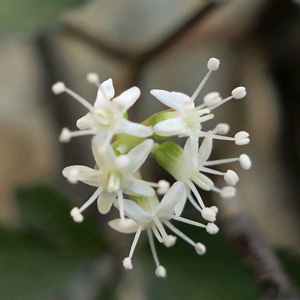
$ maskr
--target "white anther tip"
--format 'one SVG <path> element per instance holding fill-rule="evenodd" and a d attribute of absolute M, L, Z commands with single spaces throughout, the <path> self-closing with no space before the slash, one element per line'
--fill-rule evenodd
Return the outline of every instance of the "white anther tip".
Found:
<path fill-rule="evenodd" d="M 247 93 L 246 90 L 246 88 L 242 86 L 241 86 L 239 87 L 238 87 L 234 89 L 233 89 L 231 93 L 233 98 L 236 99 L 241 99 L 245 97 Z"/>
<path fill-rule="evenodd" d="M 244 154 L 241 154 L 239 157 L 240 164 L 242 168 L 246 170 L 250 169 L 252 164 L 250 159 L 248 155 Z"/>
<path fill-rule="evenodd" d="M 115 161 L 115 165 L 119 171 L 120 170 L 121 170 L 125 168 L 130 165 L 130 160 L 127 155 L 121 155 L 117 157 L 116 157 Z"/>
<path fill-rule="evenodd" d="M 175 245 L 176 241 L 177 241 L 177 237 L 172 235 L 168 235 L 164 240 L 164 245 L 169 248 Z"/>
<path fill-rule="evenodd" d="M 206 227 L 206 231 L 210 234 L 213 235 L 218 233 L 219 231 L 219 227 L 213 223 L 208 223 Z"/>
<path fill-rule="evenodd" d="M 63 93 L 65 90 L 65 84 L 62 82 L 56 82 L 53 86 L 52 84 L 52 88 L 51 88 L 53 93 L 57 95 Z"/>
<path fill-rule="evenodd" d="M 87 82 L 93 84 L 99 85 L 100 83 L 100 78 L 98 74 L 94 72 L 90 72 L 92 73 L 88 73 L 86 77 Z"/>
<path fill-rule="evenodd" d="M 208 60 L 207 67 L 210 70 L 214 70 L 214 71 L 218 69 L 220 64 L 220 60 L 219 60 L 215 58 L 211 58 Z"/>
<path fill-rule="evenodd" d="M 162 266 L 158 266 L 155 271 L 156 276 L 162 278 L 166 277 L 166 269 Z"/>
<path fill-rule="evenodd" d="M 163 195 L 167 193 L 170 188 L 170 183 L 168 181 L 164 180 L 160 180 L 159 182 L 158 180 L 158 187 L 157 192 L 159 195 Z"/>
<path fill-rule="evenodd" d="M 205 105 L 209 108 L 212 108 L 219 104 L 222 100 L 219 93 L 217 92 L 211 92 L 204 96 L 203 101 Z"/>
<path fill-rule="evenodd" d="M 203 255 L 206 253 L 206 249 L 205 245 L 204 245 L 201 243 L 196 243 L 195 247 L 195 251 L 198 253 L 196 254 Z"/>
<path fill-rule="evenodd" d="M 204 219 L 210 222 L 215 222 L 216 220 L 216 213 L 213 209 L 206 207 L 202 209 L 201 214 Z"/>
<path fill-rule="evenodd" d="M 63 143 L 67 143 L 70 142 L 72 136 L 71 131 L 67 128 L 63 128 L 61 132 L 59 137 L 59 141 Z"/>
<path fill-rule="evenodd" d="M 230 128 L 229 124 L 225 123 L 221 123 L 217 124 L 217 125 L 215 129 L 217 133 L 217 134 L 222 135 L 227 135 L 230 129 Z"/>
<path fill-rule="evenodd" d="M 81 214 L 79 209 L 78 207 L 74 207 L 71 211 L 70 214 L 74 221 L 74 222 L 79 223 L 83 222 L 84 218 L 82 214 Z"/>
<path fill-rule="evenodd" d="M 219 210 L 216 206 L 212 206 L 209 208 L 215 212 L 215 214 L 217 214 Z"/>
<path fill-rule="evenodd" d="M 236 133 L 234 137 L 235 139 L 235 144 L 238 145 L 245 145 L 249 143 L 250 141 L 249 137 L 249 133 L 245 131 L 241 131 L 237 133 Z"/>
<path fill-rule="evenodd" d="M 227 170 L 227 171 L 224 176 L 224 179 L 227 184 L 232 186 L 237 184 L 236 183 L 239 181 L 239 178 L 237 174 L 237 173 L 232 170 Z"/>
<path fill-rule="evenodd" d="M 231 186 L 227 186 L 227 187 L 222 188 L 220 193 L 221 197 L 226 198 L 230 198 L 234 197 L 236 193 L 236 189 L 235 188 Z"/>
<path fill-rule="evenodd" d="M 132 270 L 133 268 L 132 262 L 130 257 L 126 257 L 123 261 L 123 265 L 126 270 Z"/>

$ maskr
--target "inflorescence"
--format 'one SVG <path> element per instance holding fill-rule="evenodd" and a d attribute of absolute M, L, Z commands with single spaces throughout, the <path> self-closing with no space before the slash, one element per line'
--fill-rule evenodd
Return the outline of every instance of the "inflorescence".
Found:
<path fill-rule="evenodd" d="M 129 254 L 123 261 L 124 269 L 133 269 L 132 258 L 138 241 L 142 231 L 146 230 L 156 268 L 155 273 L 158 277 L 166 277 L 166 269 L 160 264 L 154 242 L 154 237 L 167 247 L 172 247 L 176 242 L 178 236 L 191 245 L 199 255 L 205 254 L 206 248 L 202 243 L 194 241 L 174 226 L 171 221 L 177 221 L 203 228 L 210 234 L 217 234 L 219 229 L 215 223 L 218 210 L 216 206 L 206 207 L 198 188 L 218 193 L 223 199 L 235 196 L 235 186 L 239 180 L 237 173 L 229 168 L 225 173 L 212 168 L 218 165 L 238 162 L 245 171 L 251 167 L 251 162 L 247 154 L 241 154 L 239 157 L 215 160 L 209 160 L 214 140 L 232 141 L 237 145 L 245 145 L 250 142 L 249 135 L 246 131 L 237 132 L 233 137 L 228 137 L 229 125 L 225 123 L 217 124 L 214 129 L 207 131 L 202 130 L 202 123 L 213 118 L 212 110 L 233 99 L 242 99 L 247 95 L 244 86 L 233 89 L 230 96 L 223 99 L 218 92 L 212 92 L 203 97 L 203 103 L 196 106 L 195 101 L 212 72 L 219 68 L 220 60 L 211 57 L 207 64 L 208 72 L 191 97 L 183 93 L 156 89 L 149 91 L 154 97 L 169 108 L 153 115 L 140 124 L 129 121 L 127 111 L 138 99 L 141 93 L 139 87 L 132 87 L 116 97 L 112 79 L 101 82 L 97 73 L 89 73 L 86 80 L 98 88 L 96 100 L 93 105 L 69 88 L 62 82 L 55 83 L 51 90 L 56 94 L 67 93 L 84 106 L 88 111 L 86 115 L 77 120 L 78 131 L 71 131 L 67 128 L 63 128 L 59 140 L 67 143 L 74 137 L 92 135 L 91 146 L 96 165 L 92 168 L 80 165 L 69 166 L 63 170 L 63 174 L 71 184 L 75 184 L 79 181 L 95 187 L 95 191 L 81 207 L 75 207 L 69 212 L 74 221 L 79 223 L 84 220 L 83 212 L 96 201 L 100 214 L 107 214 L 113 205 L 119 210 L 120 218 L 110 221 L 109 225 L 119 232 L 135 234 Z M 154 155 L 158 164 L 173 176 L 176 181 L 171 187 L 169 182 L 163 179 L 157 182 L 150 182 L 142 179 L 140 169 L 150 154 Z M 187 200 L 200 213 L 206 224 L 199 223 L 181 216 Z M 220 188 L 206 175 L 210 174 L 222 176 L 227 186 Z M 187 138 L 183 149 L 179 144 L 164 140 L 175 136 Z M 153 140 L 162 141 L 158 143 Z"/>

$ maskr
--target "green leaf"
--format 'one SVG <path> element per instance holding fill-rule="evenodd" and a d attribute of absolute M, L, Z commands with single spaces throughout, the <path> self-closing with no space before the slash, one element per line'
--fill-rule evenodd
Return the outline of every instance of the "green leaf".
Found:
<path fill-rule="evenodd" d="M 57 241 L 62 247 L 60 248 L 74 248 L 75 251 L 100 253 L 98 252 L 105 247 L 105 240 L 99 231 L 99 227 L 97 223 L 87 217 L 85 219 L 83 223 L 78 224 L 74 222 L 70 216 L 70 211 L 72 207 L 67 199 L 55 190 L 44 185 L 37 186 L 20 188 L 16 192 L 16 199 L 21 217 L 26 224 L 37 231 Z"/>
<path fill-rule="evenodd" d="M 2 30 L 15 30 L 29 32 L 36 31 L 44 29 L 53 24 L 57 21 L 57 16 L 62 12 L 68 8 L 77 6 L 80 4 L 86 2 L 83 0 L 50 0 L 52 1 L 44 0 L 26 0 L 25 2 L 21 2 L 17 0 L 0 0 L 0 26 Z"/>
<path fill-rule="evenodd" d="M 148 258 L 148 262 L 145 269 L 146 273 L 148 291 L 152 299 L 159 300 L 167 299 L 178 300 L 186 299 L 193 300 L 203 299 L 208 300 L 214 300 L 218 299 L 227 300 L 238 299 L 249 300 L 258 299 L 254 280 L 246 265 L 242 262 L 240 257 L 235 253 L 227 243 L 224 237 L 220 234 L 211 236 L 204 231 L 186 226 L 182 226 L 174 223 L 175 226 L 192 238 L 205 244 L 207 248 L 207 253 L 202 256 L 197 255 L 193 247 L 179 239 L 174 247 L 167 249 L 156 243 L 160 262 L 167 270 L 167 279 L 158 279 L 154 274 L 155 269 L 155 265 L 149 253 Z"/>
<path fill-rule="evenodd" d="M 37 300 L 42 299 L 56 291 L 65 285 L 65 283 L 81 271 L 85 270 L 92 260 L 92 257 L 82 256 L 64 256 L 52 250 L 47 249 L 37 242 L 33 240 L 27 235 L 27 236 L 18 232 L 0 227 L 0 268 L 1 272 L 0 289 L 0 299 L 7 300 Z"/>

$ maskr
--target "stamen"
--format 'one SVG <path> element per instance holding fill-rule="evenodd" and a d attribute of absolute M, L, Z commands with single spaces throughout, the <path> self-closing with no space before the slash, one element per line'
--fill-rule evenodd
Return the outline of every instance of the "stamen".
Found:
<path fill-rule="evenodd" d="M 172 231 L 178 236 L 194 247 L 196 246 L 196 243 L 191 239 L 179 230 L 168 221 L 163 222 L 165 223 L 167 227 L 169 227 L 171 231 Z"/>
<path fill-rule="evenodd" d="M 205 206 L 203 201 L 197 189 L 193 183 L 191 182 L 193 181 L 187 180 L 185 183 L 189 186 L 199 203 L 201 208 L 204 208 Z"/>
<path fill-rule="evenodd" d="M 149 242 L 153 257 L 154 260 L 157 268 L 160 266 L 159 260 L 157 254 L 153 238 L 152 232 L 150 228 L 147 228 L 147 230 L 148 238 Z"/>
<path fill-rule="evenodd" d="M 201 167 L 199 171 L 207 173 L 216 175 L 220 175 L 222 176 L 226 173 L 222 172 L 221 172 L 217 170 L 210 169 L 205 167 Z"/>
<path fill-rule="evenodd" d="M 191 220 L 189 220 L 189 219 L 174 215 L 172 218 L 173 219 L 187 224 L 203 228 L 204 228 L 208 227 L 204 224 Z"/>
<path fill-rule="evenodd" d="M 85 99 L 78 94 L 73 91 L 70 89 L 66 87 L 65 87 L 64 91 L 72 97 L 77 101 L 84 106 L 90 111 L 92 111 L 94 109 L 93 105 L 92 105 Z"/>
<path fill-rule="evenodd" d="M 201 213 L 202 209 L 201 208 L 196 202 L 193 198 L 191 194 L 189 193 L 187 197 L 193 206 Z"/>
<path fill-rule="evenodd" d="M 65 143 L 69 142 L 72 139 L 70 138 L 76 137 L 88 135 L 93 135 L 95 134 L 93 130 L 85 130 L 71 131 L 67 128 L 63 128 L 60 135 L 59 140 L 60 142 Z"/>
<path fill-rule="evenodd" d="M 220 61 L 218 59 L 214 58 L 210 58 L 207 64 L 207 66 L 209 70 L 208 72 L 200 83 L 196 90 L 195 91 L 190 99 L 191 102 L 193 102 L 199 94 L 203 87 L 207 81 L 212 72 L 218 69 Z"/>
<path fill-rule="evenodd" d="M 203 166 L 212 166 L 217 165 L 230 163 L 234 162 L 239 161 L 239 158 L 229 158 L 227 159 L 223 159 L 208 161 L 204 162 Z"/>
<path fill-rule="evenodd" d="M 139 226 L 137 230 L 132 244 L 131 247 L 129 255 L 130 260 L 131 259 L 133 255 L 134 251 L 140 236 L 142 230 L 142 226 Z"/>
<path fill-rule="evenodd" d="M 233 99 L 235 97 L 232 96 L 228 96 L 230 97 L 225 98 L 213 107 L 210 109 L 213 110 L 227 102 Z"/>
<path fill-rule="evenodd" d="M 123 194 L 121 190 L 119 190 L 117 191 L 118 201 L 120 216 L 121 220 L 123 221 L 125 220 L 124 213 L 124 207 Z"/>
<path fill-rule="evenodd" d="M 208 233 L 212 235 L 217 234 L 219 230 L 218 226 L 213 223 L 208 223 L 206 226 L 206 230 Z"/>
<path fill-rule="evenodd" d="M 98 74 L 94 72 L 90 72 L 92 73 L 88 73 L 86 78 L 89 83 L 94 84 L 99 88 L 100 86 L 100 78 Z"/>
<path fill-rule="evenodd" d="M 154 234 L 157 239 L 160 243 L 163 243 L 164 242 L 163 239 L 160 234 L 157 228 L 153 223 L 151 227 Z"/>
<path fill-rule="evenodd" d="M 160 221 L 159 221 L 157 217 L 153 217 L 153 221 L 154 221 L 164 241 L 166 239 L 168 235 L 167 234 L 163 226 Z"/>
<path fill-rule="evenodd" d="M 80 214 L 81 213 L 94 202 L 101 193 L 103 189 L 102 187 L 99 187 L 89 199 L 83 204 L 79 210 Z"/>
<path fill-rule="evenodd" d="M 210 222 L 215 222 L 216 220 L 216 211 L 213 209 L 208 207 L 204 207 L 206 208 L 203 208 L 201 214 L 204 219 Z"/>

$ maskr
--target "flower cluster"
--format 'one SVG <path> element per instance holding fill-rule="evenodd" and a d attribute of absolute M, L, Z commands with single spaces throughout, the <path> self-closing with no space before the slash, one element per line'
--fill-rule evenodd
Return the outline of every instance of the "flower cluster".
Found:
<path fill-rule="evenodd" d="M 230 169 L 224 172 L 212 169 L 216 165 L 239 162 L 243 169 L 250 169 L 251 161 L 245 153 L 236 158 L 209 160 L 214 140 L 232 141 L 237 145 L 245 145 L 249 143 L 249 133 L 241 131 L 228 138 L 229 124 L 219 123 L 214 129 L 208 131 L 202 130 L 202 123 L 213 118 L 212 111 L 229 100 L 245 98 L 246 92 L 245 87 L 238 87 L 232 90 L 231 95 L 223 100 L 218 92 L 212 92 L 203 97 L 203 104 L 195 105 L 195 100 L 212 72 L 219 68 L 219 60 L 212 58 L 207 63 L 208 72 L 191 97 L 182 93 L 155 89 L 150 92 L 154 97 L 169 108 L 153 115 L 140 124 L 129 121 L 127 111 L 138 99 L 141 93 L 139 87 L 132 87 L 116 97 L 113 82 L 109 79 L 101 83 L 98 75 L 94 72 L 87 75 L 88 82 L 96 85 L 98 89 L 96 100 L 93 105 L 70 89 L 62 82 L 56 82 L 51 89 L 56 94 L 67 93 L 80 103 L 89 111 L 76 122 L 78 130 L 73 132 L 66 128 L 61 131 L 60 142 L 69 142 L 73 137 L 92 135 L 91 147 L 95 162 L 95 168 L 78 165 L 66 167 L 62 173 L 73 185 L 79 181 L 95 187 L 95 191 L 81 207 L 74 207 L 70 213 L 75 222 L 82 222 L 84 218 L 82 212 L 96 201 L 100 214 L 107 214 L 114 205 L 119 211 L 120 218 L 110 221 L 109 225 L 116 230 L 125 233 L 135 233 L 129 255 L 123 260 L 124 269 L 133 269 L 132 259 L 134 251 L 142 231 L 146 230 L 156 267 L 155 274 L 159 277 L 166 277 L 166 271 L 159 261 L 155 247 L 154 238 L 167 247 L 173 246 L 178 236 L 194 247 L 197 254 L 202 255 L 207 251 L 202 243 L 194 241 L 174 226 L 171 221 L 177 221 L 203 228 L 210 234 L 215 234 L 220 230 L 215 223 L 218 210 L 216 206 L 206 207 L 198 188 L 218 193 L 222 197 L 233 197 L 235 193 L 235 186 L 239 180 L 237 173 Z M 140 169 L 149 155 L 153 155 L 160 166 L 174 177 L 175 182 L 172 186 L 165 180 L 150 182 L 142 179 Z M 183 208 L 188 200 L 205 220 L 204 224 L 182 217 Z M 221 175 L 227 185 L 221 189 L 217 187 L 206 174 Z M 187 138 L 183 149 L 179 144 L 164 140 L 175 136 Z"/>

